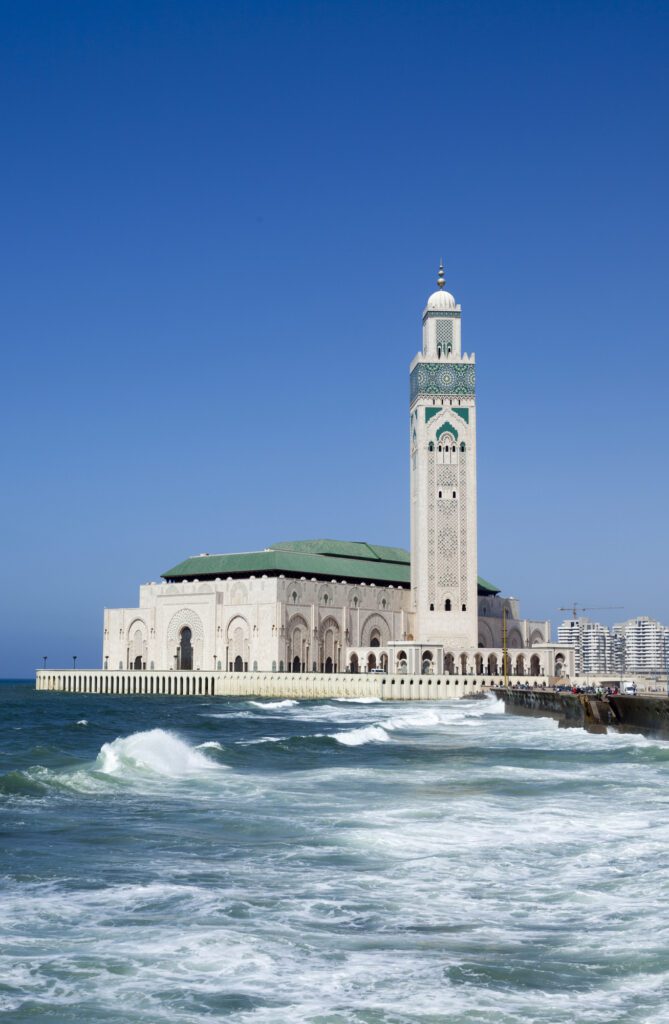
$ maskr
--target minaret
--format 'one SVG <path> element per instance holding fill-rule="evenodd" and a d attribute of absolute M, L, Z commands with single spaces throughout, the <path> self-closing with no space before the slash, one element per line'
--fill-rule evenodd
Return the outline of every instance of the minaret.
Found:
<path fill-rule="evenodd" d="M 429 296 L 423 315 L 423 347 L 410 366 L 411 528 L 411 571 L 412 603 L 415 616 L 415 642 L 439 645 L 457 659 L 460 654 L 475 651 L 478 647 L 475 356 L 461 353 L 461 308 L 445 287 L 443 261 L 437 278 L 438 290 Z"/>

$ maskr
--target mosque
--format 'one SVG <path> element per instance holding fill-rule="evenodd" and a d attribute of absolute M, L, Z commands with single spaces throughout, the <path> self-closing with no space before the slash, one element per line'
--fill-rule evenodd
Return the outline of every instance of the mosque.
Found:
<path fill-rule="evenodd" d="M 411 674 L 477 677 L 512 675 L 547 679 L 571 673 L 570 649 L 550 642 L 550 622 L 521 619 L 518 602 L 478 575 L 477 545 L 475 356 L 461 351 L 461 307 L 447 290 L 441 263 L 435 292 L 429 296 L 422 317 L 422 349 L 410 365 L 409 447 L 410 467 L 411 551 L 366 542 L 322 539 L 276 542 L 261 551 L 226 554 L 202 554 L 188 558 L 163 573 L 161 582 L 141 586 L 137 608 L 106 609 L 104 615 L 103 666 L 109 670 Z"/>

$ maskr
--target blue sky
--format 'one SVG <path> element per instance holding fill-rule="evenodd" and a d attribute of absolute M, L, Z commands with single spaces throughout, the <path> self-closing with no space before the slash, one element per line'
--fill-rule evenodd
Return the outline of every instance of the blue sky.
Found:
<path fill-rule="evenodd" d="M 597 617 L 610 622 L 644 612 L 669 622 L 667 585 L 667 128 L 667 4 L 650 2 L 226 3 L 186 2 L 44 3 L 0 3 L 1 249 L 3 540 L 0 676 L 30 675 L 46 653 L 51 664 L 99 665 L 103 607 L 135 604 L 138 586 L 192 553 L 257 549 L 279 540 L 326 536 L 408 546 L 407 396 L 409 362 L 420 346 L 420 315 L 443 254 L 448 287 L 462 304 L 464 348 L 477 353 L 479 418 L 479 570 L 521 601 L 525 614 L 559 621 L 562 604 L 624 605 Z"/>

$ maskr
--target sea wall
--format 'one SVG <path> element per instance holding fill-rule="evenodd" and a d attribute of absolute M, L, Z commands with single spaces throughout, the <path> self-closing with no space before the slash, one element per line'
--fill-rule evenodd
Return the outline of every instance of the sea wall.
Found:
<path fill-rule="evenodd" d="M 450 676 L 359 674 L 287 673 L 257 672 L 192 672 L 136 670 L 45 670 L 37 672 L 36 687 L 41 690 L 83 694 L 192 696 L 258 696 L 305 699 L 322 699 L 330 697 L 373 697 L 390 700 L 443 700 L 489 692 L 503 681 L 498 677 L 473 678 Z"/>
<path fill-rule="evenodd" d="M 605 732 L 609 727 L 624 732 L 632 732 L 669 739 L 669 698 L 665 696 L 631 696 L 621 695 L 602 700 L 591 695 L 549 691 L 533 691 L 501 687 L 494 690 L 497 696 L 504 701 L 506 710 L 514 714 L 522 714 L 553 718 L 563 727 L 581 727 L 591 732 Z"/>
<path fill-rule="evenodd" d="M 495 694 L 504 701 L 506 709 L 515 714 L 526 714 L 544 717 L 550 717 L 558 721 L 562 727 L 582 727 L 594 731 L 604 731 L 614 720 L 610 706 L 604 701 L 600 701 L 593 697 L 567 692 L 556 692 L 552 690 L 537 691 L 521 689 L 495 688 Z"/>
<path fill-rule="evenodd" d="M 622 695 L 609 698 L 615 719 L 615 725 L 620 731 L 631 732 L 640 732 L 646 735 L 669 739 L 669 698 L 665 696 L 631 696 Z"/>

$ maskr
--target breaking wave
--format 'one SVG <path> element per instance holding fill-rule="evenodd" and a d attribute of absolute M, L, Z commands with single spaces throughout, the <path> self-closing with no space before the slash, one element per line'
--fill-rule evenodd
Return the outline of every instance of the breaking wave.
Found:
<path fill-rule="evenodd" d="M 339 703 L 373 704 L 379 703 L 383 703 L 381 698 L 370 696 L 367 697 L 363 696 L 362 697 L 342 698 L 333 698 L 333 700 Z"/>
<path fill-rule="evenodd" d="M 173 733 L 158 728 L 148 731 L 135 733 L 103 745 L 94 766 L 95 771 L 109 775 L 125 777 L 148 775 L 172 778 L 183 778 L 219 769 L 213 762 Z"/>
<path fill-rule="evenodd" d="M 250 700 L 249 703 L 254 706 L 263 709 L 272 709 L 285 708 L 295 706 L 299 703 L 297 700 L 287 699 L 274 701 L 260 701 Z"/>
<path fill-rule="evenodd" d="M 341 744 L 348 746 L 358 746 L 374 742 L 386 742 L 390 739 L 385 729 L 379 725 L 371 725 L 355 729 L 341 732 L 333 734 L 332 738 Z"/>

